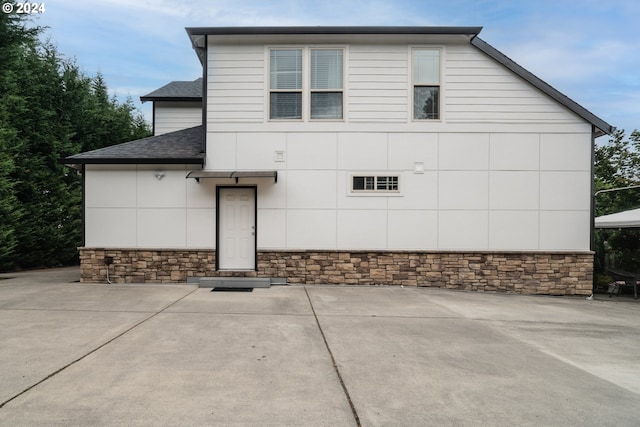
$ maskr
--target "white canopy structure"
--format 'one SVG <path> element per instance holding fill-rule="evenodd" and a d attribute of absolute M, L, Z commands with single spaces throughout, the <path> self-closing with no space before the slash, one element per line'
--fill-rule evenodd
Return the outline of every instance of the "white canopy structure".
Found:
<path fill-rule="evenodd" d="M 640 228 L 640 207 L 639 209 L 635 209 L 612 214 L 600 216 L 595 218 L 595 228 Z"/>

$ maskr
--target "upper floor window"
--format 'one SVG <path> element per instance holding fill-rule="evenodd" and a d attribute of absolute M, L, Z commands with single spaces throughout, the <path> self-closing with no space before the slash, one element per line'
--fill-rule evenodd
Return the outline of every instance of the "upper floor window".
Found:
<path fill-rule="evenodd" d="M 283 48 L 270 49 L 269 94 L 269 118 L 279 120 L 296 119 L 300 120 L 304 116 L 314 120 L 343 118 L 343 82 L 344 78 L 343 49 L 315 48 L 311 49 Z M 303 69 L 308 68 L 307 74 Z M 308 102 L 308 107 L 303 106 Z"/>
<path fill-rule="evenodd" d="M 270 119 L 302 119 L 302 49 L 272 49 L 270 53 Z"/>
<path fill-rule="evenodd" d="M 343 115 L 343 49 L 311 49 L 310 82 L 311 101 L 310 104 L 310 119 L 342 119 Z"/>
<path fill-rule="evenodd" d="M 421 49 L 413 49 L 413 118 L 419 120 L 440 119 L 440 114 L 439 100 L 440 90 L 440 49 Z"/>

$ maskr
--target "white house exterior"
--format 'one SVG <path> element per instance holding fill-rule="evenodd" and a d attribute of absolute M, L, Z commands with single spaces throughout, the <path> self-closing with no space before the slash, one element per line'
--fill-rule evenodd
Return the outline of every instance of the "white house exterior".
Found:
<path fill-rule="evenodd" d="M 172 82 L 156 90 L 151 93 L 141 97 L 142 102 L 153 101 L 153 134 L 158 135 L 201 125 L 203 121 L 202 96 L 202 77 L 191 82 L 187 81 Z"/>
<path fill-rule="evenodd" d="M 592 223 L 593 146 L 595 137 L 612 132 L 612 127 L 511 61 L 476 36 L 481 28 L 453 27 L 253 27 L 249 28 L 187 28 L 187 32 L 203 66 L 203 81 L 175 82 L 141 99 L 154 102 L 154 137 L 67 157 L 66 162 L 81 165 L 85 175 L 85 243 L 80 249 L 83 282 L 105 281 L 105 257 L 109 260 L 111 280 L 122 282 L 184 282 L 193 278 L 226 276 L 278 278 L 293 283 L 395 284 L 528 293 L 591 294 L 593 257 L 590 246 Z"/>

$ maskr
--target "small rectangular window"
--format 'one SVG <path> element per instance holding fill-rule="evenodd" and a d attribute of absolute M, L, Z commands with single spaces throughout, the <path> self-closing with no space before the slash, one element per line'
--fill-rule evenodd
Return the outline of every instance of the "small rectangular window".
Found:
<path fill-rule="evenodd" d="M 272 49 L 270 52 L 270 81 L 269 85 L 270 91 L 270 119 L 302 119 L 302 49 Z"/>
<path fill-rule="evenodd" d="M 376 179 L 376 189 L 380 191 L 398 191 L 398 176 L 378 176 Z"/>
<path fill-rule="evenodd" d="M 440 50 L 436 49 L 413 49 L 413 117 L 417 120 L 432 120 L 440 118 L 439 108 L 440 98 Z"/>
<path fill-rule="evenodd" d="M 395 175 L 353 175 L 352 178 L 352 187 L 351 185 L 352 192 L 378 192 L 382 193 L 387 192 L 399 192 L 399 176 Z"/>

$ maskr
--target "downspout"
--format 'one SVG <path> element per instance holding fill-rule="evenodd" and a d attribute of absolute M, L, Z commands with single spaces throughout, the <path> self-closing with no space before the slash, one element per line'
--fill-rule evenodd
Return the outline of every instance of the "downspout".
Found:
<path fill-rule="evenodd" d="M 591 175 L 590 192 L 591 196 L 590 213 L 590 222 L 591 226 L 590 233 L 590 250 L 595 251 L 595 186 L 595 126 L 592 125 L 591 142 L 591 166 L 590 171 Z"/>
<path fill-rule="evenodd" d="M 591 175 L 590 192 L 591 197 L 590 204 L 590 251 L 593 252 L 592 273 L 592 297 L 596 289 L 595 268 L 596 255 L 595 236 L 595 196 L 596 198 L 595 189 L 595 147 L 596 129 L 595 125 L 592 125 L 591 142 L 591 164 L 590 171 Z"/>
<path fill-rule="evenodd" d="M 152 104 L 152 135 L 156 136 L 156 101 L 153 101 Z"/>
<path fill-rule="evenodd" d="M 202 102 L 202 122 L 203 134 L 201 152 L 205 154 L 205 158 L 206 160 L 207 130 L 207 93 L 208 61 L 208 35 L 205 35 L 203 53 L 203 65 Z"/>
<path fill-rule="evenodd" d="M 87 166 L 83 163 L 81 166 L 81 226 L 82 230 L 81 237 L 81 247 L 86 247 L 86 232 L 85 228 L 86 224 L 86 172 L 85 170 Z"/>

